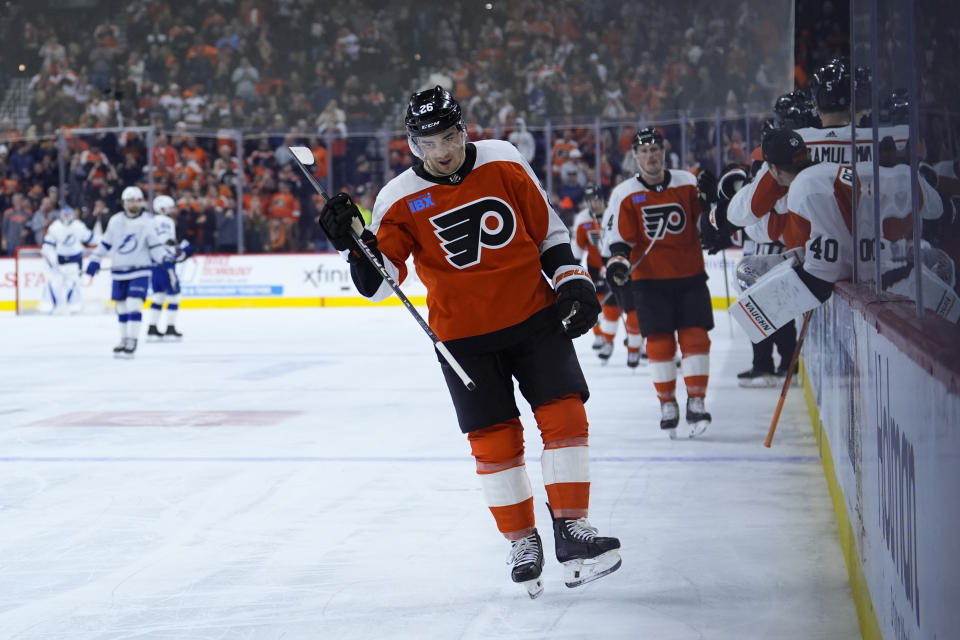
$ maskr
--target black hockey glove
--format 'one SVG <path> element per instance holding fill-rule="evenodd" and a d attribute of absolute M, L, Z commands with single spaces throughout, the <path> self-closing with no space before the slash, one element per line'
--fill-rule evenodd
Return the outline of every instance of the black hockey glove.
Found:
<path fill-rule="evenodd" d="M 717 190 L 718 200 L 729 202 L 734 196 L 748 181 L 746 170 L 739 166 L 734 166 L 728 170 L 722 175 L 717 184 Z"/>
<path fill-rule="evenodd" d="M 702 212 L 708 212 L 712 204 L 717 201 L 717 181 L 715 176 L 707 169 L 701 169 L 697 176 L 697 182 L 698 194 Z"/>
<path fill-rule="evenodd" d="M 619 255 L 613 255 L 608 260 L 606 264 L 606 278 L 613 284 L 619 287 L 625 286 L 630 281 L 630 266 L 629 261 L 626 257 Z"/>
<path fill-rule="evenodd" d="M 355 249 L 355 244 L 350 234 L 351 229 L 360 235 L 363 229 L 363 219 L 361 213 L 348 194 L 341 192 L 329 199 L 325 204 L 319 215 L 319 223 L 337 251 Z"/>
<path fill-rule="evenodd" d="M 730 247 L 735 246 L 731 236 L 731 226 L 727 223 L 725 214 L 727 202 L 719 202 L 711 212 L 715 217 L 712 221 L 708 215 L 702 215 L 699 222 L 700 240 L 702 247 L 711 255 Z"/>
<path fill-rule="evenodd" d="M 571 338 L 580 337 L 595 325 L 601 309 L 596 290 L 586 271 L 580 266 L 572 265 L 568 267 L 561 267 L 554 277 L 557 305 L 565 333 Z"/>

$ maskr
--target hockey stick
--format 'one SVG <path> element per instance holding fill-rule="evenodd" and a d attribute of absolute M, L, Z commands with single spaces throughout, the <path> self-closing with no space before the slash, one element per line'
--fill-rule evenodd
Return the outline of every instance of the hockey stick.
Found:
<path fill-rule="evenodd" d="M 725 249 L 721 250 L 724 274 L 724 278 L 726 301 L 726 307 L 728 310 L 731 304 L 729 282 L 728 269 Z M 734 335 L 732 322 L 734 322 L 728 311 L 728 326 L 731 339 Z"/>
<path fill-rule="evenodd" d="M 784 382 L 781 391 L 777 406 L 770 425 L 767 436 L 764 442 L 765 447 L 770 448 L 781 412 L 783 408 L 786 396 L 790 386 L 795 368 L 798 360 L 802 345 L 809 323 L 812 311 L 808 311 L 804 313 L 804 317 L 802 325 Z"/>
<path fill-rule="evenodd" d="M 355 230 L 351 229 L 350 234 L 356 245 L 367 259 L 376 269 L 379 274 L 388 284 L 433 343 L 438 352 L 461 380 L 466 388 L 472 391 L 477 387 L 463 368 L 449 351 L 445 345 L 432 330 L 387 271 L 384 266 L 368 246 L 360 238 Z M 314 156 L 309 148 L 301 146 L 288 147 L 298 167 L 316 192 L 327 202 L 330 197 L 306 166 L 314 164 Z"/>
<path fill-rule="evenodd" d="M 639 258 L 635 262 L 631 264 L 627 276 L 629 277 L 641 264 L 651 251 L 656 241 L 660 238 L 666 224 L 666 217 L 661 218 L 661 219 L 657 229 L 650 243 Z M 602 304 L 606 303 L 609 298 L 614 295 L 612 291 L 610 291 L 601 303 Z"/>

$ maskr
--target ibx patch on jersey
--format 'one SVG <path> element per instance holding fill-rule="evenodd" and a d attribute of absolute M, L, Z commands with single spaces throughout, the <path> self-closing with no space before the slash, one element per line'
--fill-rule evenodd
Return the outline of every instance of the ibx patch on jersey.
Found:
<path fill-rule="evenodd" d="M 486 197 L 430 218 L 449 262 L 459 269 L 464 269 L 479 263 L 483 247 L 494 249 L 505 246 L 513 239 L 517 225 L 514 212 L 508 203 L 498 198 Z"/>
<path fill-rule="evenodd" d="M 429 192 L 417 198 L 410 198 L 406 200 L 407 205 L 412 213 L 424 210 L 435 205 L 432 199 L 432 193 Z"/>

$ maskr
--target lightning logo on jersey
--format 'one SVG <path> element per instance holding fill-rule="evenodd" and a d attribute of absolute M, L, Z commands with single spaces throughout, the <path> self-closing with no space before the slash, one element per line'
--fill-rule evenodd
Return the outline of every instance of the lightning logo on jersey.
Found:
<path fill-rule="evenodd" d="M 513 237 L 516 230 L 515 214 L 509 204 L 501 199 L 488 197 L 471 202 L 461 207 L 440 214 L 430 218 L 449 262 L 459 269 L 464 269 L 479 263 L 483 247 L 494 249 L 507 245 Z"/>
<path fill-rule="evenodd" d="M 137 237 L 133 234 L 127 234 L 117 248 L 117 252 L 121 254 L 128 254 L 136 251 L 139 245 L 138 244 Z"/>

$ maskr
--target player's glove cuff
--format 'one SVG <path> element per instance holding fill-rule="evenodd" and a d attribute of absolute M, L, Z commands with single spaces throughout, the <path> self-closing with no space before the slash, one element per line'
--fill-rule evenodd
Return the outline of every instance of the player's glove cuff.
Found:
<path fill-rule="evenodd" d="M 555 272 L 552 279 L 554 290 L 556 291 L 564 284 L 573 280 L 580 279 L 588 281 L 592 284 L 592 280 L 589 275 L 588 271 L 580 265 L 561 265 Z"/>
<path fill-rule="evenodd" d="M 368 229 L 364 228 L 360 236 L 360 240 L 376 255 L 380 258 L 377 241 L 377 237 L 373 232 Z M 366 258 L 359 248 L 354 243 L 354 247 L 345 252 L 348 262 L 353 263 L 357 261 L 366 261 Z"/>
<path fill-rule="evenodd" d="M 95 261 L 90 261 L 87 266 L 86 270 L 85 270 L 87 274 L 94 277 L 99 270 L 100 266 L 99 262 Z"/>

